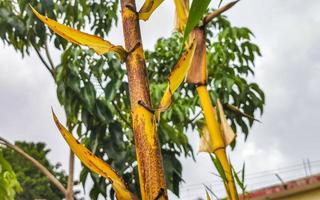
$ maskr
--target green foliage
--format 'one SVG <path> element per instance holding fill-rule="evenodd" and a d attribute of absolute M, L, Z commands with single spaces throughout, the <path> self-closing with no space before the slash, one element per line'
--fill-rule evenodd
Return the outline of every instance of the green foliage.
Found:
<path fill-rule="evenodd" d="M 63 105 L 67 118 L 67 127 L 77 133 L 81 141 L 98 156 L 115 168 L 128 184 L 130 189 L 139 196 L 138 176 L 130 114 L 130 107 L 128 85 L 125 66 L 112 55 L 108 54 L 99 57 L 90 50 L 69 44 L 58 36 L 54 34 L 48 34 L 48 30 L 31 12 L 27 5 L 31 4 L 42 14 L 79 29 L 89 30 L 99 36 L 106 37 L 112 25 L 117 22 L 118 0 L 97 1 L 89 0 L 63 1 L 51 0 L 42 1 L 30 0 L 26 1 L 18 0 L 16 5 L 13 1 L 5 0 L 0 2 L 0 37 L 5 44 L 12 46 L 23 55 L 28 54 L 33 47 L 44 53 L 46 44 L 52 44 L 61 51 L 61 60 L 57 66 L 53 66 L 59 102 Z M 247 76 L 253 73 L 253 65 L 256 55 L 260 53 L 258 47 L 251 42 L 251 32 L 246 28 L 232 27 L 229 21 L 224 17 L 219 17 L 207 28 L 208 40 L 208 59 L 209 85 L 213 103 L 219 97 L 224 104 L 233 103 L 249 114 L 254 115 L 257 109 L 263 110 L 264 98 L 263 93 L 256 83 L 247 83 Z M 165 168 L 165 172 L 168 188 L 178 195 L 179 191 L 179 184 L 182 180 L 182 169 L 179 156 L 193 156 L 192 149 L 185 134 L 190 127 L 192 131 L 201 127 L 202 118 L 193 118 L 200 110 L 194 86 L 185 84 L 179 91 L 174 94 L 174 102 L 168 111 L 162 114 L 158 129 Z M 182 36 L 175 33 L 170 38 L 158 40 L 153 51 L 146 51 L 146 55 L 152 102 L 154 107 L 158 105 L 167 83 L 167 77 L 178 58 L 182 41 Z M 89 174 L 94 183 L 90 193 L 91 199 L 97 199 L 98 195 L 113 198 L 113 192 L 105 180 L 83 168 L 79 178 L 84 186 Z M 234 129 L 240 127 L 247 136 L 249 127 L 254 122 L 226 110 L 226 113 L 231 120 Z M 48 55 L 44 54 L 43 58 L 48 61 Z"/>
<path fill-rule="evenodd" d="M 8 161 L 3 157 L 3 154 L 1 148 L 0 151 L 0 200 L 14 200 L 17 192 L 21 192 L 23 190 L 22 189 L 17 179 L 16 175 Z"/>
<path fill-rule="evenodd" d="M 17 194 L 15 200 L 35 199 L 43 199 L 58 200 L 64 198 L 64 194 L 51 183 L 46 176 L 41 173 L 32 163 L 24 158 L 18 153 L 11 149 L 3 149 L 3 155 L 6 160 L 11 164 L 13 170 L 16 174 L 17 178 L 21 185 L 23 191 Z M 21 148 L 27 153 L 38 161 L 42 164 L 64 185 L 66 185 L 67 179 L 65 172 L 60 169 L 60 164 L 52 165 L 47 158 L 47 154 L 51 151 L 47 149 L 44 143 L 37 143 L 17 142 L 14 144 Z"/>
<path fill-rule="evenodd" d="M 228 181 L 224 170 L 221 163 L 219 159 L 215 158 L 215 156 L 211 154 L 209 154 L 210 157 L 212 162 L 217 170 L 219 175 L 225 184 Z"/>
<path fill-rule="evenodd" d="M 247 189 L 246 191 L 247 186 L 245 184 L 245 164 L 244 162 L 241 172 L 236 172 L 234 168 L 233 167 L 232 165 L 232 171 L 236 181 L 237 185 L 240 187 L 241 191 L 241 192 L 243 195 L 247 193 Z M 241 174 L 241 178 L 240 176 Z"/>
<path fill-rule="evenodd" d="M 254 75 L 254 62 L 257 55 L 261 55 L 259 48 L 255 44 L 251 42 L 252 34 L 248 28 L 240 27 L 233 27 L 226 17 L 222 16 L 215 19 L 206 29 L 207 38 L 208 72 L 208 87 L 214 105 L 219 97 L 223 105 L 232 104 L 238 107 L 244 112 L 252 116 L 256 116 L 258 109 L 262 114 L 265 99 L 263 92 L 256 83 L 247 81 L 250 75 Z M 171 70 L 174 66 L 178 59 L 182 38 L 178 33 L 174 33 L 170 38 L 163 38 L 159 39 L 153 51 L 146 51 L 146 57 L 148 65 L 149 78 L 151 86 L 153 102 L 159 102 L 167 82 L 167 77 Z M 182 143 L 187 128 L 191 126 L 192 130 L 196 129 L 201 130 L 203 123 L 203 117 L 196 118 L 191 124 L 193 117 L 197 115 L 200 108 L 194 86 L 184 84 L 179 91 L 174 94 L 173 102 L 169 110 L 161 115 L 159 134 L 167 135 L 161 131 L 166 130 L 164 126 L 170 124 L 170 129 L 178 131 L 181 134 L 179 138 Z M 249 133 L 249 129 L 253 124 L 254 120 L 246 118 L 226 109 L 225 111 L 227 118 L 231 120 L 232 126 L 235 132 L 240 132 L 244 133 L 246 137 Z"/>
<path fill-rule="evenodd" d="M 256 116 L 256 111 L 259 110 L 262 115 L 265 101 L 264 93 L 260 88 L 257 83 L 249 81 L 254 74 L 254 63 L 256 56 L 261 56 L 260 50 L 258 46 L 251 42 L 253 35 L 249 29 L 245 27 L 233 27 L 226 17 L 222 16 L 215 19 L 211 24 L 214 29 L 207 28 L 207 34 L 210 35 L 207 42 L 208 48 L 208 68 L 209 84 L 212 89 L 210 93 L 214 101 L 218 98 L 220 98 L 223 104 L 232 104 L 238 107 L 245 113 L 252 116 Z M 249 129 L 253 124 L 254 120 L 243 117 L 229 110 L 226 110 L 226 114 L 232 123 L 232 127 L 235 132 L 240 132 L 239 127 L 246 137 L 249 135 Z"/>

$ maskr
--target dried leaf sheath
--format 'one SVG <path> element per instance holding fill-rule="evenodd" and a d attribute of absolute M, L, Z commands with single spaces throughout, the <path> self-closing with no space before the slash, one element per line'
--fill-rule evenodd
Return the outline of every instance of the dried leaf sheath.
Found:
<path fill-rule="evenodd" d="M 192 63 L 188 72 L 188 73 L 186 81 L 189 83 L 197 85 L 205 85 L 207 82 L 207 62 L 206 45 L 206 41 L 205 32 L 203 28 L 196 27 L 193 31 L 193 32 L 195 36 L 196 43 L 196 47 L 193 58 Z"/>
<path fill-rule="evenodd" d="M 126 55 L 126 51 L 124 50 L 122 46 L 116 46 L 112 44 L 108 41 L 104 40 L 100 37 L 82 32 L 67 26 L 59 23 L 47 17 L 42 15 L 35 10 L 32 6 L 30 6 L 34 14 L 53 31 L 65 39 L 73 43 L 80 45 L 84 45 L 89 47 L 95 50 L 97 54 L 101 55 L 109 52 L 113 52 L 117 54 L 122 60 L 124 59 Z"/>
<path fill-rule="evenodd" d="M 75 154 L 82 162 L 85 165 L 91 170 L 96 173 L 108 179 L 112 182 L 112 186 L 115 191 L 117 199 L 122 200 L 136 200 L 137 198 L 127 189 L 125 184 L 120 176 L 112 169 L 110 165 L 109 165 L 99 158 L 97 157 L 85 147 L 76 140 L 72 135 L 59 121 L 57 117 L 53 111 L 52 110 L 53 117 L 56 124 L 60 132 L 68 144 L 71 149 Z"/>
<path fill-rule="evenodd" d="M 160 104 L 157 110 L 156 115 L 157 120 L 159 120 L 160 115 L 161 114 L 159 113 L 164 111 L 170 106 L 172 101 L 172 97 L 174 93 L 185 79 L 192 62 L 194 53 L 196 48 L 195 39 L 191 44 L 189 48 L 184 52 L 179 60 L 171 72 L 168 79 L 168 85 L 164 94 L 160 102 Z"/>
<path fill-rule="evenodd" d="M 220 125 L 221 128 L 220 129 L 222 133 L 223 139 L 226 146 L 229 145 L 235 140 L 236 136 L 236 135 L 231 127 L 227 121 L 227 119 L 225 115 L 223 107 L 219 99 L 217 99 L 217 103 L 216 108 L 219 113 Z"/>

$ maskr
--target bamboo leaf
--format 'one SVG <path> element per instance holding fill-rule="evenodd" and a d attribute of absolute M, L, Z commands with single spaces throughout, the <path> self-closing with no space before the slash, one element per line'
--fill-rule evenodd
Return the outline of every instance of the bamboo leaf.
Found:
<path fill-rule="evenodd" d="M 34 14 L 53 31 L 60 36 L 68 41 L 76 44 L 81 45 L 87 46 L 95 50 L 97 54 L 101 55 L 106 53 L 113 52 L 117 54 L 120 58 L 123 61 L 126 56 L 126 52 L 122 46 L 116 46 L 112 44 L 108 41 L 104 40 L 100 37 L 82 32 L 67 26 L 59 23 L 47 17 L 42 15 L 39 13 L 30 5 L 31 8 Z"/>
<path fill-rule="evenodd" d="M 92 171 L 110 180 L 112 184 L 112 186 L 115 191 L 117 199 L 126 200 L 136 200 L 136 197 L 127 189 L 125 184 L 121 177 L 116 173 L 112 167 L 96 156 L 85 147 L 76 140 L 73 136 L 59 121 L 57 117 L 52 110 L 53 117 L 57 127 L 71 149 L 75 154 L 82 162 L 86 166 Z"/>
<path fill-rule="evenodd" d="M 184 52 L 171 72 L 169 76 L 168 81 L 169 82 L 166 90 L 160 102 L 160 104 L 157 110 L 156 111 L 156 117 L 159 122 L 160 112 L 161 112 L 165 111 L 171 104 L 173 95 L 180 85 L 184 80 L 191 65 L 196 46 L 195 41 L 194 39 L 193 41 L 188 49 Z"/>
<path fill-rule="evenodd" d="M 145 1 L 139 12 L 139 19 L 146 21 L 147 21 L 156 8 L 160 6 L 160 4 L 165 0 L 145 0 Z"/>
<path fill-rule="evenodd" d="M 216 199 L 220 199 L 219 198 L 212 190 L 213 189 L 211 189 L 206 185 L 204 185 L 206 189 L 207 194 L 208 194 L 208 190 L 212 196 L 213 195 Z"/>
<path fill-rule="evenodd" d="M 233 166 L 231 165 L 234 176 L 236 181 L 238 185 L 242 191 L 244 193 L 245 193 L 245 189 L 246 187 L 244 183 L 244 171 L 242 171 L 242 176 L 241 174 L 242 178 L 242 181 L 240 178 L 238 174 L 235 170 Z"/>
<path fill-rule="evenodd" d="M 203 16 L 206 12 L 208 7 L 211 0 L 193 0 L 190 10 L 184 34 L 183 44 L 187 39 L 192 30 L 196 27 Z"/>
<path fill-rule="evenodd" d="M 189 0 L 174 0 L 176 11 L 176 18 L 175 27 L 177 31 L 182 32 L 184 31 L 188 18 L 189 10 Z"/>
<path fill-rule="evenodd" d="M 209 155 L 218 172 L 220 176 L 225 183 L 227 182 L 227 178 L 225 172 L 219 159 L 216 159 L 210 152 Z"/>

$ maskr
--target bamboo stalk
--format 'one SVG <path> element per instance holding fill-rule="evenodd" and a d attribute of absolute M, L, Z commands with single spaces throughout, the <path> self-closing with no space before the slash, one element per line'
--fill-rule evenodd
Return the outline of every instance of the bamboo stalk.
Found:
<path fill-rule="evenodd" d="M 147 107 L 151 108 L 151 103 L 149 91 L 149 87 L 143 49 L 141 40 L 141 36 L 138 15 L 136 11 L 135 0 L 121 0 L 122 15 L 123 29 L 126 49 L 128 50 L 128 55 L 126 60 L 126 64 L 128 73 L 129 88 L 131 107 L 132 121 L 138 167 L 141 195 L 143 200 L 167 199 L 167 189 L 164 177 L 164 172 L 161 153 L 159 144 L 159 140 L 156 129 L 156 124 L 154 114 Z"/>
<path fill-rule="evenodd" d="M 230 164 L 225 150 L 226 148 L 220 128 L 220 126 L 218 120 L 217 120 L 215 111 L 211 103 L 211 100 L 207 89 L 205 85 L 201 85 L 197 87 L 197 91 L 199 95 L 201 104 L 206 122 L 211 137 L 210 137 L 212 145 L 214 148 L 214 153 L 221 164 L 223 168 L 224 172 L 226 176 L 226 180 L 225 184 L 228 196 L 228 199 L 233 200 L 238 200 L 238 195 L 234 179 L 232 173 L 231 165 Z"/>

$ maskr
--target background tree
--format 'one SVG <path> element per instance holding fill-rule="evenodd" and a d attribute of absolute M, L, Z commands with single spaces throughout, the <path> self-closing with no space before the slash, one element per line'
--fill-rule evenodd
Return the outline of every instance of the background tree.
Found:
<path fill-rule="evenodd" d="M 3 157 L 3 153 L 1 148 L 0 151 L 0 199 L 3 200 L 10 200 L 15 199 L 17 193 L 22 191 L 22 189 L 19 182 L 18 181 L 16 175 L 8 161 Z"/>
<path fill-rule="evenodd" d="M 17 194 L 15 199 L 57 199 L 55 200 L 62 199 L 66 196 L 54 185 L 49 181 L 47 177 L 40 172 L 29 160 L 27 160 L 18 153 L 12 149 L 8 148 L 2 148 L 4 158 L 11 164 L 13 170 L 16 174 L 17 178 L 21 185 L 23 191 Z M 36 143 L 30 142 L 18 141 L 14 144 L 19 147 L 42 164 L 64 185 L 66 185 L 68 177 L 64 171 L 60 169 L 61 165 L 58 163 L 54 165 L 49 162 L 47 155 L 50 151 L 50 149 L 47 149 L 45 143 Z"/>
<path fill-rule="evenodd" d="M 137 172 L 130 115 L 128 85 L 124 66 L 114 55 L 94 56 L 94 51 L 84 49 L 78 46 L 67 44 L 67 42 L 54 34 L 48 34 L 47 30 L 42 23 L 38 21 L 27 6 L 29 2 L 41 13 L 78 29 L 89 29 L 97 35 L 106 37 L 112 25 L 117 23 L 118 0 L 104 1 L 58 1 L 48 0 L 39 3 L 35 0 L 27 1 L 9 1 L 5 0 L 0 2 L 0 36 L 4 43 L 12 46 L 23 55 L 28 55 L 33 48 L 56 82 L 59 102 L 63 105 L 66 113 L 68 128 L 76 132 L 83 143 L 99 157 L 112 165 L 129 184 L 129 188 L 139 194 L 139 188 L 137 180 Z M 257 109 L 263 112 L 264 94 L 256 83 L 248 82 L 247 77 L 253 74 L 255 57 L 260 54 L 258 47 L 251 42 L 252 34 L 249 29 L 240 27 L 233 27 L 226 17 L 218 17 L 207 27 L 208 42 L 208 69 L 210 80 L 210 94 L 214 103 L 219 96 L 226 108 L 228 104 L 234 105 L 247 114 L 254 116 Z M 185 84 L 174 96 L 173 104 L 168 111 L 162 114 L 158 128 L 168 188 L 178 195 L 179 191 L 179 184 L 182 180 L 182 166 L 178 159 L 180 155 L 193 156 L 192 150 L 187 138 L 184 133 L 188 131 L 197 131 L 202 127 L 203 119 L 198 106 L 198 100 L 190 92 L 194 88 Z M 153 104 L 157 107 L 167 83 L 167 77 L 178 58 L 182 39 L 180 34 L 174 33 L 172 37 L 159 39 L 155 46 L 154 50 L 145 52 Z M 254 121 L 227 109 L 226 113 L 232 122 L 233 128 L 248 135 L 250 127 Z M 94 174 L 90 173 L 94 183 L 89 195 L 92 199 L 96 199 L 99 195 L 108 196 L 107 189 L 108 182 Z M 61 61 L 52 61 L 49 50 L 50 44 L 61 51 Z M 80 181 L 85 184 L 89 171 L 84 167 L 80 176 Z"/>

